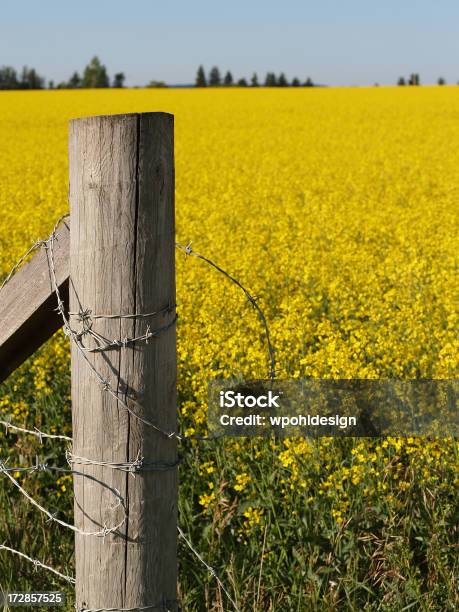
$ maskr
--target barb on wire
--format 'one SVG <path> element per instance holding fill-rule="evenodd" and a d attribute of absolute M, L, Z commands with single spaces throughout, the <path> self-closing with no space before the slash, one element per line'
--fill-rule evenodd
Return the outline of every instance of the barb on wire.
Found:
<path fill-rule="evenodd" d="M 269 327 L 263 311 L 259 305 L 256 298 L 250 294 L 248 290 L 234 277 L 210 259 L 198 253 L 191 248 L 191 243 L 185 246 L 177 242 L 175 243 L 175 247 L 184 252 L 186 256 L 191 255 L 205 262 L 226 277 L 243 291 L 247 299 L 256 310 L 263 326 L 267 344 L 269 356 L 269 367 L 268 376 L 273 382 L 275 377 L 276 371 L 275 352 L 271 341 Z"/>
<path fill-rule="evenodd" d="M 46 565 L 40 561 L 33 559 L 27 555 L 19 551 L 9 547 L 5 545 L 0 545 L 0 550 L 4 550 L 10 553 L 18 556 L 25 559 L 33 564 L 36 568 L 40 567 L 53 573 L 64 580 L 73 584 L 77 583 L 74 578 L 61 573 L 51 567 Z"/>
<path fill-rule="evenodd" d="M 105 537 L 111 533 L 116 532 L 125 522 L 127 517 L 124 500 L 119 492 L 115 489 L 111 489 L 112 493 L 116 496 L 117 502 L 113 509 L 114 510 L 120 506 L 123 508 L 123 519 L 115 527 L 108 527 L 104 525 L 102 530 L 91 532 L 84 531 L 75 526 L 62 521 L 49 511 L 38 503 L 19 483 L 10 473 L 10 469 L 7 468 L 4 463 L 0 462 L 0 473 L 3 473 L 14 485 L 29 502 L 46 515 L 51 522 L 54 522 L 79 534 L 85 536 L 90 536 Z M 64 471 L 68 471 L 63 468 L 54 468 L 55 470 Z M 36 468 L 30 468 L 29 471 L 36 471 Z M 47 467 L 46 469 L 51 469 Z"/>
<path fill-rule="evenodd" d="M 184 540 L 188 547 L 193 553 L 198 560 L 204 565 L 209 572 L 214 578 L 233 606 L 236 612 L 241 612 L 237 604 L 233 599 L 218 576 L 214 568 L 211 567 L 202 557 L 199 552 L 195 549 L 190 541 L 186 536 L 181 528 L 178 525 L 178 531 L 180 536 Z"/>
<path fill-rule="evenodd" d="M 61 468 L 53 466 L 49 466 L 46 462 L 40 463 L 38 457 L 36 457 L 36 461 L 34 465 L 30 466 L 12 466 L 8 467 L 7 463 L 9 458 L 4 461 L 0 460 L 0 471 L 13 473 L 18 472 L 50 472 L 54 471 L 63 472 L 71 472 L 73 471 L 66 468 Z"/>
<path fill-rule="evenodd" d="M 61 439 L 67 441 L 72 442 L 72 438 L 67 436 L 61 435 L 48 434 L 43 432 L 36 428 L 33 431 L 13 425 L 10 421 L 0 420 L 0 425 L 4 426 L 7 434 L 9 429 L 23 433 L 33 435 L 39 438 L 41 444 L 43 438 L 56 439 Z"/>

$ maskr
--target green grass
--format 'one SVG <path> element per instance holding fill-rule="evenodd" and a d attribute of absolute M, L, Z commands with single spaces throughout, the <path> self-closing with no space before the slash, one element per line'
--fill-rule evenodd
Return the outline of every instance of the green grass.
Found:
<path fill-rule="evenodd" d="M 236 453 L 234 440 L 187 444 L 180 470 L 180 525 L 205 560 L 213 567 L 243 612 L 330 610 L 351 611 L 455 610 L 459 608 L 458 583 L 458 503 L 454 467 L 457 457 L 454 443 L 442 440 L 441 444 L 452 446 L 444 458 L 429 463 L 429 478 L 422 476 L 420 454 L 391 446 L 381 451 L 371 463 L 380 476 L 372 481 L 367 463 L 351 453 L 357 442 L 351 439 L 315 442 L 309 455 L 295 455 L 296 467 L 283 465 L 278 456 L 285 448 L 272 448 L 271 440 L 242 440 Z M 0 493 L 0 541 L 67 574 L 73 574 L 73 533 L 49 522 L 3 477 Z M 69 377 L 65 371 L 49 381 L 53 393 L 46 397 L 36 393 L 29 363 L 0 388 L 0 398 L 8 395 L 11 401 L 24 401 L 29 407 L 29 416 L 18 424 L 49 431 L 53 425 L 60 432 L 70 432 Z M 184 611 L 229 611 L 232 607 L 208 571 L 180 539 L 179 546 L 179 595 Z M 72 587 L 50 573 L 0 550 L 0 590 L 66 590 L 69 610 L 73 609 Z M 36 454 L 51 464 L 65 465 L 65 444 L 47 440 L 41 448 L 30 436 L 0 433 L 1 456 L 13 465 L 32 463 Z M 24 485 L 38 501 L 67 521 L 72 522 L 72 490 L 57 496 L 56 475 L 36 473 L 25 476 Z M 354 485 L 348 478 L 334 492 L 323 484 L 354 465 L 362 465 L 362 479 Z M 213 482 L 216 499 L 206 510 L 199 503 L 200 495 L 209 490 L 207 482 Z M 260 522 L 249 527 L 244 512 L 249 506 L 260 512 Z M 345 498 L 350 503 L 340 525 L 332 513 Z M 236 474 L 247 473 L 251 478 L 244 491 L 235 491 Z M 364 441 L 362 456 L 369 458 L 381 440 Z M 365 493 L 365 488 L 375 487 L 378 481 L 388 484 L 381 494 Z M 213 462 L 214 472 L 199 474 L 204 462 Z M 296 473 L 307 482 L 306 488 L 299 487 Z"/>

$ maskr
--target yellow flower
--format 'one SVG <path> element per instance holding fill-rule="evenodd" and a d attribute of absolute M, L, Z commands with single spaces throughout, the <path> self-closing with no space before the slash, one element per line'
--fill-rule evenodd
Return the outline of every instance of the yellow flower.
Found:
<path fill-rule="evenodd" d="M 199 496 L 199 504 L 205 508 L 206 510 L 215 499 L 215 493 L 213 492 L 209 494 L 205 493 Z"/>
<path fill-rule="evenodd" d="M 244 490 L 251 479 L 249 475 L 246 472 L 236 475 L 236 483 L 233 488 L 237 491 L 239 491 L 239 492 Z"/>
<path fill-rule="evenodd" d="M 243 529 L 242 531 L 248 532 L 255 528 L 261 522 L 263 515 L 263 510 L 250 506 L 245 509 L 246 510 L 242 513 L 245 518 Z"/>

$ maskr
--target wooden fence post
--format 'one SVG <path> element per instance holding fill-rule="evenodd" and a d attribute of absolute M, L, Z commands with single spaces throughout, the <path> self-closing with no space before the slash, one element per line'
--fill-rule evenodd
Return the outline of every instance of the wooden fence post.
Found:
<path fill-rule="evenodd" d="M 90 362 L 116 395 L 134 412 L 166 432 L 176 431 L 176 337 L 174 322 L 175 314 L 175 266 L 173 116 L 164 112 L 93 117 L 73 120 L 70 125 L 69 155 L 70 167 L 70 323 L 73 329 L 83 329 L 82 319 L 74 314 L 89 309 L 92 315 L 125 315 L 164 312 L 152 317 L 86 319 L 86 325 L 108 340 L 138 337 L 162 327 L 167 328 L 147 342 L 140 341 L 98 352 L 84 353 Z M 109 488 L 118 490 L 124 500 L 127 518 L 118 530 L 103 537 L 76 534 L 76 609 L 154 607 L 176 611 L 177 559 L 177 467 L 172 467 L 177 459 L 176 438 L 164 435 L 131 414 L 93 374 L 81 351 L 72 342 L 73 468 L 86 476 L 75 476 L 75 526 L 90 533 L 117 525 L 123 517 L 123 509 Z M 107 463 L 130 463 L 141 455 L 151 468 L 134 475 L 108 465 L 86 464 L 77 457 Z M 95 347 L 94 336 L 87 334 L 80 337 L 86 347 Z M 168 469 L 156 470 L 151 464 L 169 465 Z"/>

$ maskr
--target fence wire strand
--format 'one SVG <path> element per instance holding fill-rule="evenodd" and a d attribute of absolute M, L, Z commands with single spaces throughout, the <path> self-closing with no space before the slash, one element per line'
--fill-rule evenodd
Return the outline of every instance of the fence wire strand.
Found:
<path fill-rule="evenodd" d="M 194 547 L 190 541 L 186 536 L 183 531 L 179 526 L 178 531 L 180 536 L 185 542 L 194 555 L 209 572 L 216 581 L 231 603 L 236 612 L 240 612 L 240 611 L 236 603 L 233 599 L 218 576 L 214 568 L 213 568 L 203 559 L 201 555 Z"/>
<path fill-rule="evenodd" d="M 175 243 L 175 247 L 184 252 L 186 256 L 193 256 L 205 262 L 216 270 L 222 274 L 238 287 L 242 290 L 250 304 L 255 308 L 261 321 L 263 326 L 267 344 L 269 356 L 269 362 L 268 379 L 275 380 L 276 370 L 275 352 L 271 340 L 268 323 L 263 311 L 258 303 L 258 299 L 250 294 L 248 290 L 234 277 L 211 260 L 195 251 L 191 247 L 191 243 L 185 246 L 177 242 Z"/>
<path fill-rule="evenodd" d="M 28 257 L 36 250 L 43 247 L 47 249 L 47 241 L 43 240 L 37 240 L 20 258 L 16 263 L 0 285 L 0 292 L 5 286 L 12 278 Z"/>
<path fill-rule="evenodd" d="M 92 465 L 101 466 L 130 473 L 134 478 L 136 474 L 145 471 L 166 471 L 177 467 L 181 461 L 181 456 L 178 457 L 177 460 L 171 463 L 147 462 L 141 454 L 140 449 L 135 460 L 130 462 L 108 462 L 93 460 L 73 455 L 70 451 L 67 451 L 66 455 L 69 465 L 75 464 L 86 465 Z"/>
<path fill-rule="evenodd" d="M 66 575 L 45 564 L 38 560 L 36 560 L 21 552 L 5 545 L 0 545 L 0 551 L 4 550 L 12 554 L 23 558 L 33 564 L 37 568 L 39 567 L 53 573 L 62 579 L 73 584 L 76 584 L 75 578 Z"/>
<path fill-rule="evenodd" d="M 7 434 L 9 429 L 23 433 L 24 433 L 38 437 L 40 439 L 40 443 L 42 443 L 43 438 L 54 439 L 59 439 L 67 441 L 72 443 L 72 438 L 64 435 L 57 435 L 45 433 L 35 428 L 35 430 L 30 430 L 13 425 L 10 421 L 0 420 L 0 425 L 4 426 Z"/>
<path fill-rule="evenodd" d="M 117 499 L 117 503 L 112 509 L 114 510 L 121 506 L 123 509 L 123 518 L 116 526 L 112 527 L 103 526 L 101 530 L 91 532 L 82 530 L 77 527 L 59 519 L 55 515 L 45 508 L 31 496 L 11 474 L 9 469 L 0 461 L 0 473 L 4 474 L 28 501 L 49 518 L 48 520 L 73 531 L 83 536 L 93 536 L 105 538 L 108 535 L 117 531 L 122 527 L 126 520 L 127 516 L 123 499 L 118 491 L 111 489 L 111 490 Z M 34 467 L 26 471 L 38 471 Z M 46 467 L 44 471 L 52 469 L 50 468 Z M 68 471 L 66 470 L 57 468 L 61 471 Z"/>

